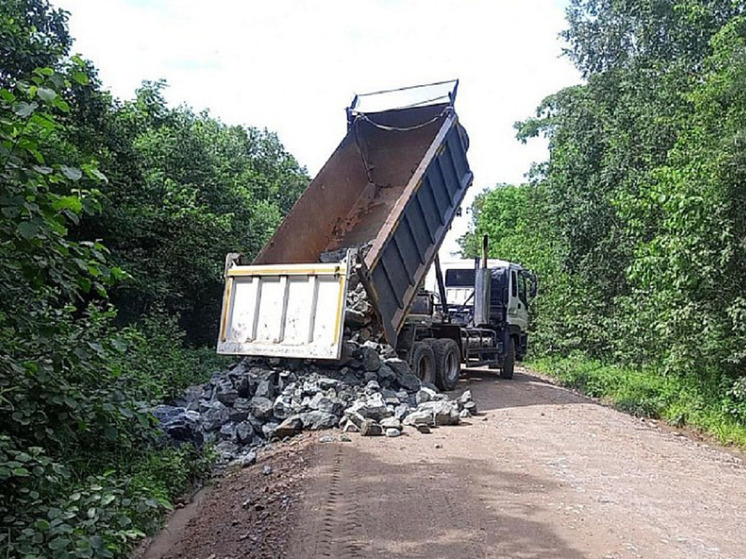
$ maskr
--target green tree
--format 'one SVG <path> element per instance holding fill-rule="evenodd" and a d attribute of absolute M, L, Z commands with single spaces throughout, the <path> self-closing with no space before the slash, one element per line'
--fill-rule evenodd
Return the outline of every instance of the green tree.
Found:
<path fill-rule="evenodd" d="M 68 54 L 72 41 L 67 28 L 67 13 L 62 10 L 52 8 L 48 0 L 0 0 L 0 66 L 0 88 L 12 88 L 18 79 L 28 79 L 36 68 L 56 67 L 62 57 Z"/>
<path fill-rule="evenodd" d="M 153 308 L 163 306 L 172 313 L 179 314 L 192 342 L 214 342 L 222 292 L 223 258 L 227 252 L 241 251 L 251 256 L 256 254 L 305 187 L 308 180 L 306 172 L 285 149 L 273 133 L 252 128 L 225 125 L 205 112 L 197 114 L 187 107 L 169 108 L 163 96 L 164 82 L 144 83 L 134 100 L 112 105 L 103 116 L 97 155 L 110 181 L 100 189 L 104 200 L 102 214 L 86 219 L 81 226 L 81 234 L 87 237 L 101 238 L 110 249 L 113 257 L 131 275 L 132 280 L 113 291 L 112 297 L 124 322 L 132 322 Z"/>

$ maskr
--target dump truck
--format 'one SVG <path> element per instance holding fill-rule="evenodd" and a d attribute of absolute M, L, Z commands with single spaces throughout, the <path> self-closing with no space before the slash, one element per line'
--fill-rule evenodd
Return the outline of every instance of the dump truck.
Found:
<path fill-rule="evenodd" d="M 526 350 L 525 328 L 518 331 L 508 323 L 497 267 L 489 268 L 486 257 L 472 269 L 473 297 L 450 305 L 437 254 L 474 178 L 466 156 L 470 140 L 454 109 L 458 80 L 356 95 L 346 112 L 348 125 L 342 141 L 251 264 L 238 253 L 226 256 L 224 295 L 217 351 L 222 354 L 329 360 L 339 360 L 343 357 L 346 308 L 351 277 L 362 283 L 384 338 L 423 381 L 436 383 L 441 389 L 453 389 L 459 377 L 462 365 L 491 365 L 510 378 L 516 351 Z M 435 269 L 438 297 L 423 288 L 429 269 Z"/>

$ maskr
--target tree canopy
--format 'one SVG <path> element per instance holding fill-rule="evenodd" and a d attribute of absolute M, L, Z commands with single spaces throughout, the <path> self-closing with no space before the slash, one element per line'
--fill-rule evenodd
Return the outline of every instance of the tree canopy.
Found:
<path fill-rule="evenodd" d="M 149 410 L 155 404 L 208 377 L 216 360 L 213 350 L 193 348 L 216 339 L 225 252 L 256 253 L 307 184 L 307 174 L 271 131 L 229 124 L 185 106 L 171 107 L 164 101 L 164 82 L 145 82 L 130 100 L 113 99 L 102 87 L 92 63 L 71 55 L 66 13 L 41 0 L 0 0 L 0 294 L 0 547 L 6 557 L 43 558 L 123 557 L 136 539 L 157 527 L 165 507 L 209 466 L 209 455 L 192 447 L 171 448 L 163 445 Z"/>
<path fill-rule="evenodd" d="M 516 124 L 520 141 L 543 135 L 549 138 L 550 160 L 535 167 L 531 184 L 512 188 L 496 188 L 481 196 L 474 207 L 474 230 L 491 232 L 497 237 L 494 255 L 519 258 L 544 272 L 536 326 L 537 352 L 566 353 L 577 350 L 590 356 L 618 362 L 653 365 L 670 374 L 692 374 L 721 379 L 725 392 L 746 374 L 744 293 L 746 234 L 744 143 L 746 128 L 746 28 L 743 2 L 727 0 L 572 0 L 567 11 L 566 53 L 584 75 L 585 83 L 558 91 L 544 100 L 534 116 Z M 468 235 L 462 245 L 469 250 Z"/>

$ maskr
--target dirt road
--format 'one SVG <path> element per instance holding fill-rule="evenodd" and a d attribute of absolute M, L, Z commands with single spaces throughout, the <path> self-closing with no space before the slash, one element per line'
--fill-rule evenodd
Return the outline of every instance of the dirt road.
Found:
<path fill-rule="evenodd" d="M 207 559 L 211 550 L 215 557 L 283 557 L 297 559 L 374 557 L 379 558 L 448 558 L 541 559 L 712 558 L 742 559 L 746 557 L 746 467 L 740 457 L 617 412 L 524 373 L 507 382 L 477 371 L 460 389 L 469 387 L 483 414 L 470 420 L 471 425 L 441 428 L 426 436 L 412 431 L 398 439 L 351 437 L 353 441 L 307 445 L 302 474 L 294 469 L 291 506 L 265 521 L 276 524 L 271 550 L 235 536 L 248 530 L 231 510 L 251 491 L 244 476 L 257 475 L 246 470 L 220 490 L 237 492 L 232 504 L 220 492 L 212 498 L 214 506 L 205 506 L 184 536 L 170 532 L 172 546 L 160 544 L 160 553 L 145 555 L 149 559 L 176 557 Z M 224 545 L 201 546 L 199 533 L 225 533 Z M 289 483 L 278 480 L 286 493 Z"/>

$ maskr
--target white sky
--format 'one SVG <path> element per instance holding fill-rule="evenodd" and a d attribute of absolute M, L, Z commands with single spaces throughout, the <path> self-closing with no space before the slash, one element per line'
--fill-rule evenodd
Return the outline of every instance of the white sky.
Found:
<path fill-rule="evenodd" d="M 198 111 L 205 108 L 228 124 L 246 124 L 276 131 L 284 145 L 314 176 L 345 134 L 345 108 L 356 93 L 454 78 L 461 79 L 455 108 L 470 137 L 469 160 L 476 179 L 463 209 L 484 188 L 500 182 L 521 183 L 532 162 L 546 159 L 546 143 L 535 140 L 524 146 L 515 139 L 514 122 L 532 115 L 542 98 L 581 79 L 567 59 L 560 57 L 562 44 L 557 34 L 564 28 L 564 0 L 211 0 L 54 0 L 57 5 L 71 12 L 70 29 L 76 40 L 73 50 L 94 61 L 105 87 L 121 98 L 130 98 L 142 80 L 167 79 L 169 86 L 165 96 L 171 104 L 186 103 Z M 469 220 L 465 211 L 455 225 L 444 247 L 445 253 L 457 250 L 455 239 L 465 232 Z"/>

